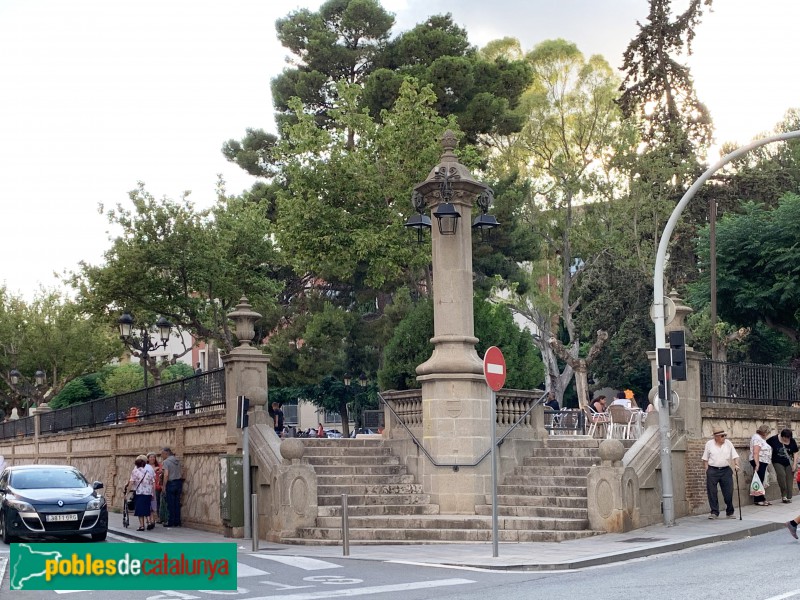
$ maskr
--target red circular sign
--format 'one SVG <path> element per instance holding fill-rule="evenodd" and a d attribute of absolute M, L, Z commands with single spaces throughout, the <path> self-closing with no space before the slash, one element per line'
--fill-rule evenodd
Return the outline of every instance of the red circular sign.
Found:
<path fill-rule="evenodd" d="M 492 390 L 497 391 L 501 389 L 505 383 L 506 377 L 506 364 L 502 352 L 495 345 L 486 350 L 483 363 L 484 365 L 484 374 L 487 383 Z"/>

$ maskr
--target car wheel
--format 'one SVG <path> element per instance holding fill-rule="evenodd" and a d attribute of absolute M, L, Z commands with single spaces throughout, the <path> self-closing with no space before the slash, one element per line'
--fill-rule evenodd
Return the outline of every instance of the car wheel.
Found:
<path fill-rule="evenodd" d="M 105 541 L 107 538 L 107 531 L 103 531 L 105 532 L 96 533 L 92 533 L 91 536 L 92 541 L 99 542 Z"/>
<path fill-rule="evenodd" d="M 4 544 L 10 544 L 14 541 L 14 537 L 9 534 L 6 521 L 6 516 L 2 513 L 0 513 L 0 538 Z"/>

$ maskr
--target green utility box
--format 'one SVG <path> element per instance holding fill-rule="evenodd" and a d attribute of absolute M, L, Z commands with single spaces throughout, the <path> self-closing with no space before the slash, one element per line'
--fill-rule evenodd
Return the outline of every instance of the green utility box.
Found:
<path fill-rule="evenodd" d="M 244 527 L 244 506 L 243 457 L 239 455 L 220 455 L 220 503 L 221 517 L 225 525 L 229 527 Z"/>

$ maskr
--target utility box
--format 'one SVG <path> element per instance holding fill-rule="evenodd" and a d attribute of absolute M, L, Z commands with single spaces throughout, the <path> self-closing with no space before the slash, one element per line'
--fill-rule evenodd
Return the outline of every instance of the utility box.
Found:
<path fill-rule="evenodd" d="M 220 505 L 221 517 L 226 527 L 244 527 L 244 504 L 243 455 L 220 455 Z"/>

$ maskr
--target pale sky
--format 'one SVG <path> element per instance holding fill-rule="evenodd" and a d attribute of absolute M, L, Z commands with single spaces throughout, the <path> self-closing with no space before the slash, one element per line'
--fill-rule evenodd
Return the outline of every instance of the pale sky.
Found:
<path fill-rule="evenodd" d="M 186 189 L 199 207 L 212 204 L 217 174 L 224 176 L 229 194 L 249 188 L 254 179 L 224 159 L 219 150 L 226 139 L 243 137 L 246 127 L 274 130 L 269 83 L 284 67 L 287 53 L 276 40 L 274 21 L 301 6 L 316 10 L 321 1 L 233 0 L 0 0 L 0 252 L 3 256 L 0 281 L 29 299 L 39 285 L 57 286 L 53 273 L 75 269 L 80 260 L 98 263 L 108 245 L 106 220 L 98 214 L 97 206 L 127 202 L 127 194 L 141 179 L 154 196 L 177 198 Z M 699 96 L 708 106 L 716 124 L 718 141 L 746 142 L 771 129 L 789 108 L 800 106 L 800 79 L 795 40 L 800 14 L 799 0 L 716 0 L 714 12 L 706 14 L 695 38 L 694 56 L 689 59 Z M 542 40 L 559 37 L 575 42 L 584 54 L 603 54 L 613 66 L 620 66 L 622 53 L 648 11 L 647 0 L 384 0 L 383 5 L 397 16 L 395 32 L 408 29 L 431 15 L 450 12 L 477 47 L 502 36 L 518 37 L 526 52 Z"/>

